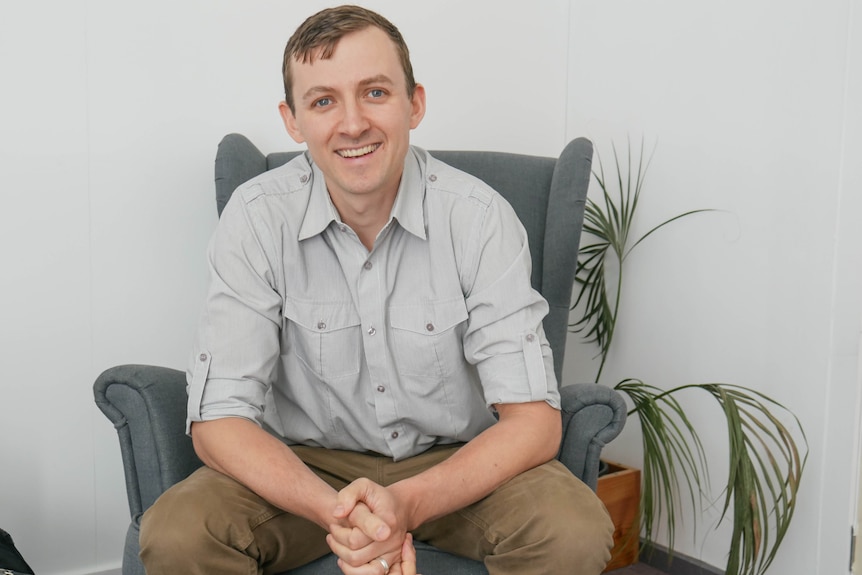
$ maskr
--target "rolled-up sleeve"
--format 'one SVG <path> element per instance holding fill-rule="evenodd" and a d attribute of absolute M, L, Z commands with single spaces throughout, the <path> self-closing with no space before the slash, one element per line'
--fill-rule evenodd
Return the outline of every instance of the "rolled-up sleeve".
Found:
<path fill-rule="evenodd" d="M 187 375 L 188 387 L 187 434 L 192 423 L 227 417 L 242 417 L 262 424 L 265 395 L 271 384 L 280 351 L 280 340 L 282 299 L 277 290 L 274 266 L 279 265 L 272 254 L 267 254 L 258 235 L 272 231 L 257 225 L 244 197 L 234 197 L 225 208 L 208 249 L 210 283 Z"/>
<path fill-rule="evenodd" d="M 554 372 L 552 351 L 542 328 L 542 321 L 548 311 L 548 303 L 530 284 L 531 260 L 526 233 L 510 205 L 498 195 L 488 206 L 475 239 L 475 274 L 466 298 L 469 318 L 464 338 L 464 349 L 467 360 L 476 365 L 488 405 L 545 401 L 556 409 L 560 407 L 558 385 Z"/>

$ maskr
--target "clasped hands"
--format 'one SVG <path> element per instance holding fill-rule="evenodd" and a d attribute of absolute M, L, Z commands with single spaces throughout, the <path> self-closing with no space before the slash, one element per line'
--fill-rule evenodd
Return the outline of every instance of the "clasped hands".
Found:
<path fill-rule="evenodd" d="M 392 490 L 365 478 L 360 478 L 343 489 L 337 494 L 332 523 L 329 527 L 327 543 L 338 559 L 338 565 L 345 575 L 416 575 L 415 553 L 408 529 L 407 511 Z"/>

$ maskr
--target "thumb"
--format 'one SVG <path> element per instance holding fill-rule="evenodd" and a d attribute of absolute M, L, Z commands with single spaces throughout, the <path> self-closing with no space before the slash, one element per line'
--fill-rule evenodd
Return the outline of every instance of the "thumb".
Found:
<path fill-rule="evenodd" d="M 402 575 L 417 575 L 416 555 L 412 540 L 412 535 L 407 532 L 401 551 L 401 561 Z"/>
<path fill-rule="evenodd" d="M 337 519 L 343 519 L 349 516 L 356 506 L 359 500 L 359 495 L 356 490 L 352 489 L 351 490 L 352 484 L 339 492 L 336 497 L 336 504 L 332 515 Z"/>

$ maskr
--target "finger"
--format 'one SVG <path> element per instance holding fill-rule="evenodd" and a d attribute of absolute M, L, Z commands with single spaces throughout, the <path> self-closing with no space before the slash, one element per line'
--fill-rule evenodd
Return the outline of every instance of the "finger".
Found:
<path fill-rule="evenodd" d="M 375 541 L 364 533 L 359 528 L 347 525 L 333 524 L 329 526 L 329 531 L 336 541 L 349 548 L 355 550 L 360 549 Z"/>
<path fill-rule="evenodd" d="M 342 519 L 336 523 L 330 524 L 329 531 L 339 542 L 353 549 L 358 549 L 371 543 L 374 539 L 368 536 L 347 519 Z M 354 512 L 361 508 L 367 509 L 364 503 L 358 502 Z"/>
<path fill-rule="evenodd" d="M 335 508 L 333 513 L 338 519 L 342 519 L 350 515 L 359 503 L 369 504 L 369 500 L 373 500 L 375 491 L 381 487 L 366 477 L 360 477 L 341 490 L 335 497 Z"/>
<path fill-rule="evenodd" d="M 377 541 L 383 541 L 389 538 L 392 532 L 392 527 L 379 515 L 374 513 L 365 505 L 360 504 L 355 506 L 353 510 L 348 517 L 349 523 L 358 528 L 367 536 Z"/>
<path fill-rule="evenodd" d="M 401 552 L 401 562 L 399 566 L 401 571 L 401 575 L 417 575 L 416 555 L 412 540 L 412 536 L 409 532 L 405 538 Z"/>
<path fill-rule="evenodd" d="M 355 568 L 360 568 L 364 565 L 373 561 L 378 557 L 384 556 L 391 566 L 394 563 L 388 559 L 388 555 L 395 551 L 394 556 L 400 559 L 400 542 L 374 542 L 367 546 L 357 549 L 352 549 L 348 546 L 336 540 L 331 533 L 326 535 L 326 541 L 333 553 L 348 565 Z"/>
<path fill-rule="evenodd" d="M 337 563 L 339 567 L 345 575 L 382 575 L 386 573 L 389 575 L 403 575 L 403 571 L 400 568 L 401 562 L 400 551 L 393 553 L 389 553 L 376 557 L 368 562 L 360 565 L 354 566 L 340 558 Z M 381 559 L 385 560 L 389 570 L 385 569 Z"/>
<path fill-rule="evenodd" d="M 383 567 L 379 562 L 375 561 L 361 565 L 357 567 L 352 566 L 341 559 L 336 562 L 344 575 L 383 575 L 384 571 Z M 387 575 L 395 575 L 391 569 Z"/>
<path fill-rule="evenodd" d="M 336 518 L 341 519 L 348 517 L 353 510 L 358 502 L 363 499 L 363 495 L 366 490 L 362 478 L 356 480 L 344 488 L 337 494 L 336 503 L 333 514 Z"/>

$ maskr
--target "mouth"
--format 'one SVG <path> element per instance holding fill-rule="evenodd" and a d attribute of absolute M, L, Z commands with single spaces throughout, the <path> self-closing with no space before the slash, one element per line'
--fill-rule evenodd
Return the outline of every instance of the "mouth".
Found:
<path fill-rule="evenodd" d="M 336 150 L 336 153 L 343 158 L 347 158 L 350 159 L 365 156 L 372 153 L 382 145 L 376 142 L 375 144 L 370 144 L 362 147 Z"/>

